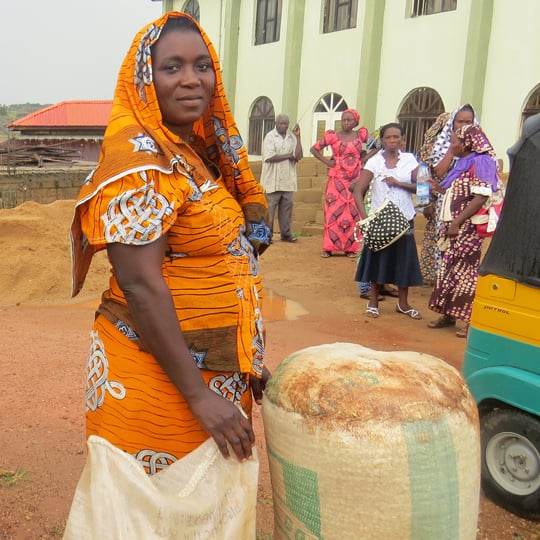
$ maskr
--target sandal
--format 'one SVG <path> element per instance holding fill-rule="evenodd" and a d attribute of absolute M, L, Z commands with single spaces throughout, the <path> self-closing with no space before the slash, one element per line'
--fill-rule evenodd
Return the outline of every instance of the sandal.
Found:
<path fill-rule="evenodd" d="M 327 258 L 331 257 L 331 255 L 332 253 L 328 251 L 323 251 L 321 254 L 321 258 Z"/>
<path fill-rule="evenodd" d="M 456 332 L 456 336 L 459 338 L 467 338 L 468 334 L 468 326 L 465 326 L 465 327 L 461 329 Z"/>
<path fill-rule="evenodd" d="M 347 252 L 345 253 L 346 257 L 351 258 L 355 258 L 357 257 L 357 253 L 351 252 Z"/>
<path fill-rule="evenodd" d="M 397 305 L 396 303 L 396 312 L 402 314 L 407 315 L 413 319 L 418 320 L 422 319 L 422 317 L 419 311 L 413 308 L 411 308 L 407 310 L 403 310 L 398 303 Z"/>
<path fill-rule="evenodd" d="M 432 329 L 437 329 L 455 326 L 456 322 L 455 320 L 451 318 L 444 315 L 442 315 L 442 316 L 435 320 L 430 322 L 427 326 Z"/>
<path fill-rule="evenodd" d="M 378 318 L 380 315 L 379 309 L 368 305 L 366 309 L 366 316 L 367 316 L 371 318 Z"/>

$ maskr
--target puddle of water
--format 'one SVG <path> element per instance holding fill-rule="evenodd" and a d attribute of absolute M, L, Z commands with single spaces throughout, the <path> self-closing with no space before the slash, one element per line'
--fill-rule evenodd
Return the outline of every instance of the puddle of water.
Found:
<path fill-rule="evenodd" d="M 300 304 L 275 293 L 271 290 L 264 289 L 263 306 L 263 317 L 265 321 L 291 320 L 295 320 L 301 316 L 309 313 Z"/>
<path fill-rule="evenodd" d="M 308 314 L 308 311 L 300 304 L 276 293 L 271 290 L 265 289 L 263 300 L 263 317 L 265 321 L 295 320 L 304 315 Z M 95 310 L 98 306 L 100 302 L 100 298 L 87 298 L 82 301 L 72 301 L 67 303 L 55 304 L 24 304 L 20 306 L 24 308 L 41 309 L 55 309 L 64 310 L 68 307 L 77 311 L 82 311 Z"/>

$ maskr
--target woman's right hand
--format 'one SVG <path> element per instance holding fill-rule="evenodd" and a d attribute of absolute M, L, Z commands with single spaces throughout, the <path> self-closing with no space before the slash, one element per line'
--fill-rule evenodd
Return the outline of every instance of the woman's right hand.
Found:
<path fill-rule="evenodd" d="M 208 388 L 201 395 L 190 400 L 189 405 L 190 409 L 197 420 L 205 430 L 215 441 L 224 458 L 231 457 L 226 443 L 230 444 L 239 461 L 244 461 L 252 455 L 252 447 L 255 442 L 255 435 L 250 421 L 241 410 L 229 401 Z"/>
<path fill-rule="evenodd" d="M 327 158 L 326 163 L 327 167 L 331 168 L 335 167 L 336 163 L 334 159 L 332 158 L 328 159 Z"/>

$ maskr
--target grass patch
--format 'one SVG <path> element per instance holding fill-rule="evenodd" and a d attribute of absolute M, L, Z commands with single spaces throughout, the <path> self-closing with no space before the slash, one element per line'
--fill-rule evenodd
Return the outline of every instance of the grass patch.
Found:
<path fill-rule="evenodd" d="M 50 530 L 50 534 L 54 537 L 63 537 L 64 533 L 65 527 L 61 526 L 55 526 Z"/>
<path fill-rule="evenodd" d="M 19 482 L 23 480 L 27 480 L 26 477 L 29 471 L 19 470 L 10 471 L 4 470 L 0 470 L 0 487 L 6 487 L 10 488 L 14 486 Z"/>

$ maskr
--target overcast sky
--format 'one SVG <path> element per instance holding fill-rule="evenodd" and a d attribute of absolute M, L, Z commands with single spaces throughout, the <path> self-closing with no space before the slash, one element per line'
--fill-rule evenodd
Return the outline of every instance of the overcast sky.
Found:
<path fill-rule="evenodd" d="M 52 104 L 66 100 L 112 99 L 118 70 L 135 34 L 147 23 L 159 17 L 162 12 L 162 2 L 146 0 L 0 0 L 1 40 L 4 48 L 0 56 L 0 105 L 28 103 Z"/>

